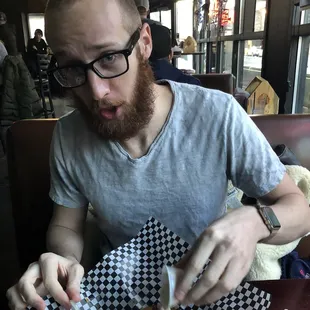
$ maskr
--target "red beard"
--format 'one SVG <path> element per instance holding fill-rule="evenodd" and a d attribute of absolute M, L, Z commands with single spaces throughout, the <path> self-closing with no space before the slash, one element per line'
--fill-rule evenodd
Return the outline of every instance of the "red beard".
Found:
<path fill-rule="evenodd" d="M 123 101 L 119 102 L 114 102 L 104 99 L 100 101 L 94 101 L 90 106 L 86 104 L 76 95 L 72 93 L 73 100 L 75 107 L 79 110 L 89 126 L 94 132 L 100 135 L 104 139 L 122 141 L 127 140 L 137 135 L 139 131 L 146 127 L 152 118 L 154 111 L 154 105 L 155 97 L 153 92 L 154 76 L 151 68 L 148 62 L 143 60 L 141 56 L 139 58 L 139 67 L 133 91 L 132 98 L 130 102 Z M 101 106 L 108 107 L 119 106 L 122 105 L 123 114 L 124 116 L 122 119 L 112 120 L 103 119 L 100 115 L 99 111 Z"/>

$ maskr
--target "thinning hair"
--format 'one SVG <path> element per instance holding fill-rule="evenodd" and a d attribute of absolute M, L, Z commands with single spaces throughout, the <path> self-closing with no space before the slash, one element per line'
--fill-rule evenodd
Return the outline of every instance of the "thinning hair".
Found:
<path fill-rule="evenodd" d="M 139 27 L 141 27 L 141 18 L 137 8 L 134 0 L 101 0 L 104 1 L 116 1 L 119 6 L 122 13 L 121 19 L 122 17 L 122 23 L 126 31 L 130 34 L 134 33 L 135 30 Z M 46 7 L 45 14 L 47 16 L 52 13 L 60 14 L 58 12 L 68 9 L 76 3 L 83 1 L 84 0 L 48 0 Z M 108 13 L 113 14 L 113 11 Z"/>

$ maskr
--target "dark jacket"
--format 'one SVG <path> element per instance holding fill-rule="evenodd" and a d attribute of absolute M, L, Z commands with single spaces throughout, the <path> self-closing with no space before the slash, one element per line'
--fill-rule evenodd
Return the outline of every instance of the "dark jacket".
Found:
<path fill-rule="evenodd" d="M 7 56 L 4 61 L 2 70 L 3 72 L 3 92 L 0 101 L 0 121 L 2 126 L 9 126 L 15 121 L 23 119 L 29 119 L 39 115 L 42 111 L 42 109 L 39 96 L 35 88 L 34 82 L 24 62 L 20 56 Z"/>
<path fill-rule="evenodd" d="M 27 53 L 36 59 L 36 55 L 39 54 L 47 54 L 47 45 L 45 41 L 46 40 L 41 39 L 39 42 L 34 38 L 28 40 L 27 49 Z"/>
<path fill-rule="evenodd" d="M 4 44 L 9 55 L 16 56 L 18 53 L 16 38 L 16 36 L 14 30 L 7 24 L 3 24 L 5 25 L 0 25 L 0 40 L 3 41 Z"/>
<path fill-rule="evenodd" d="M 151 61 L 151 64 L 155 77 L 156 80 L 166 79 L 182 83 L 184 83 L 196 85 L 201 85 L 200 81 L 192 76 L 184 74 L 182 71 L 176 68 L 166 60 L 165 59 L 161 59 L 159 60 Z"/>

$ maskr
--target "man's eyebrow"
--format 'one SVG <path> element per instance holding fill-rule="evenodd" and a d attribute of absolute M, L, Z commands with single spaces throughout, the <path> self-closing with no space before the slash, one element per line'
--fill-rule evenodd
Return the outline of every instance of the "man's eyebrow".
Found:
<path fill-rule="evenodd" d="M 116 50 L 121 48 L 117 42 L 114 42 L 110 41 L 112 42 L 108 42 L 101 44 L 96 44 L 88 46 L 87 45 L 87 50 L 96 50 L 94 51 L 106 50 L 110 51 L 111 50 Z M 57 57 L 64 57 L 68 56 L 68 51 L 62 50 L 58 50 L 60 51 L 55 51 L 54 55 L 56 58 L 57 60 Z"/>
<path fill-rule="evenodd" d="M 95 44 L 87 47 L 88 50 L 99 50 L 115 48 L 119 48 L 119 44 L 116 42 L 114 42 L 110 41 L 112 42 L 108 42 L 101 44 Z"/>

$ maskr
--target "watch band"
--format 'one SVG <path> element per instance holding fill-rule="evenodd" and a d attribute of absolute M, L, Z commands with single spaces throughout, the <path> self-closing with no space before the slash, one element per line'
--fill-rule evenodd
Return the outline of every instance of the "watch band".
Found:
<path fill-rule="evenodd" d="M 280 223 L 274 212 L 271 207 L 265 206 L 261 206 L 260 204 L 256 204 L 256 208 L 262 219 L 265 224 L 270 232 L 270 233 L 271 238 L 273 236 L 278 232 L 281 227 Z"/>

